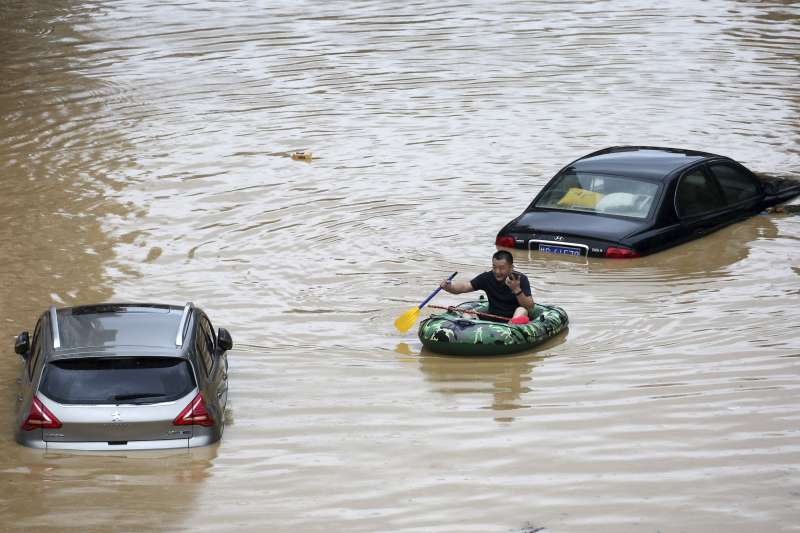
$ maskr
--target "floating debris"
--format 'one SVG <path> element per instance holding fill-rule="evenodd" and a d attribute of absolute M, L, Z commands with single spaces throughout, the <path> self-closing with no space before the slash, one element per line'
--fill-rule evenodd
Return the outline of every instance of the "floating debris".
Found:
<path fill-rule="evenodd" d="M 283 157 L 289 157 L 294 160 L 310 162 L 313 158 L 313 155 L 311 151 L 304 150 L 302 151 L 292 151 L 274 152 L 266 154 L 270 156 Z"/>
<path fill-rule="evenodd" d="M 786 214 L 795 213 L 800 213 L 800 204 L 780 204 L 775 206 L 771 207 L 766 210 L 769 213 L 788 213 Z"/>

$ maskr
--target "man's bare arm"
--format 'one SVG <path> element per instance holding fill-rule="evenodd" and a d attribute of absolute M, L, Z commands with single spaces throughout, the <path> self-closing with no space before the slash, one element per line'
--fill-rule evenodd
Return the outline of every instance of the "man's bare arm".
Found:
<path fill-rule="evenodd" d="M 453 294 L 459 294 L 468 292 L 472 292 L 475 290 L 469 281 L 452 281 L 444 280 L 440 285 L 441 288 L 447 292 Z"/>

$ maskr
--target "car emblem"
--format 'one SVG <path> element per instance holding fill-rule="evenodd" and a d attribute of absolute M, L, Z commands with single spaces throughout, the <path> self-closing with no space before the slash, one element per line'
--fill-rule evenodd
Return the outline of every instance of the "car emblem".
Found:
<path fill-rule="evenodd" d="M 121 415 L 118 409 L 111 414 L 111 422 L 113 423 L 117 423 L 121 421 Z"/>
<path fill-rule="evenodd" d="M 562 236 L 554 236 L 554 240 L 561 241 L 565 240 L 564 239 L 564 237 Z"/>

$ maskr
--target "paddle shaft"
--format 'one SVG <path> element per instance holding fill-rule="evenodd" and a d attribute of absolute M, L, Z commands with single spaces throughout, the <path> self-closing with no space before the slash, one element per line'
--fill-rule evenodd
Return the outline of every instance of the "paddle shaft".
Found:
<path fill-rule="evenodd" d="M 468 309 L 464 309 L 453 306 L 443 307 L 445 306 L 430 305 L 431 308 L 433 308 L 451 311 L 457 312 L 468 313 L 473 313 L 477 315 L 485 316 L 502 320 L 507 321 L 511 319 L 511 317 L 506 317 L 478 311 Z"/>
<path fill-rule="evenodd" d="M 431 293 L 418 307 L 418 309 L 421 309 L 443 288 L 440 286 Z M 448 279 L 448 281 L 451 281 L 458 273 L 456 270 Z"/>

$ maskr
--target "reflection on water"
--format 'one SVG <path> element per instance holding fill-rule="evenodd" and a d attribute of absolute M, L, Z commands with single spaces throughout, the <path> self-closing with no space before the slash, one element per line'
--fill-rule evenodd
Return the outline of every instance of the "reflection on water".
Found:
<path fill-rule="evenodd" d="M 342 2 L 323 4 L 181 3 L 10 0 L 0 3 L 0 276 L 0 340 L 6 339 L 7 364 L 0 366 L 0 418 L 10 421 L 18 366 L 9 343 L 49 305 L 116 300 L 195 301 L 232 332 L 238 348 L 231 355 L 231 426 L 210 458 L 31 456 L 12 442 L 10 430 L 0 440 L 3 524 L 96 526 L 111 518 L 123 529 L 151 529 L 315 531 L 506 531 L 536 524 L 553 531 L 789 531 L 800 514 L 794 422 L 798 391 L 798 293 L 800 216 L 756 216 L 696 241 L 639 260 L 577 262 L 517 251 L 518 268 L 529 275 L 539 301 L 563 306 L 570 315 L 570 334 L 531 353 L 501 359 L 449 359 L 422 351 L 414 331 L 398 336 L 391 322 L 456 269 L 461 280 L 489 268 L 496 231 L 523 208 L 562 164 L 600 148 L 623 144 L 665 145 L 723 153 L 769 175 L 790 175 L 798 170 L 800 12 L 794 3 L 713 0 L 686 7 L 686 3 L 438 3 Z M 440 294 L 435 303 L 445 306 L 466 299 Z M 308 150 L 311 161 L 282 156 Z"/>
<path fill-rule="evenodd" d="M 185 512 L 191 512 L 195 495 L 209 475 L 217 452 L 217 446 L 170 452 L 143 452 L 134 454 L 70 453 L 55 453 L 14 446 L 5 448 L 0 476 L 8 494 L 21 504 L 14 510 L 14 527 L 18 529 L 63 527 L 72 524 L 85 531 L 114 529 L 127 530 L 163 530 L 167 516 L 177 519 Z M 120 514 L 121 506 L 127 510 Z"/>
<path fill-rule="evenodd" d="M 107 218 L 125 216 L 129 209 L 115 200 L 123 185 L 118 176 L 127 164 L 125 132 L 105 116 L 107 90 L 103 83 L 81 72 L 79 58 L 72 55 L 72 39 L 79 38 L 73 27 L 87 21 L 89 15 L 79 2 L 36 3 L 26 2 L 5 2 L 1 8 L 3 16 L 0 28 L 3 52 L 0 57 L 0 115 L 3 119 L 0 141 L 0 169 L 4 177 L 0 183 L 0 237 L 4 260 L 0 265 L 0 276 L 4 280 L 0 293 L 5 316 L 22 319 L 26 325 L 51 303 L 63 304 L 103 301 L 112 295 L 104 265 L 113 257 L 113 244 L 105 233 L 104 222 Z"/>
<path fill-rule="evenodd" d="M 665 253 L 659 253 L 628 261 L 605 259 L 594 259 L 588 262 L 585 258 L 555 257 L 535 251 L 514 251 L 516 265 L 524 270 L 529 269 L 546 280 L 564 270 L 578 274 L 608 276 L 609 281 L 617 281 L 625 284 L 638 280 L 661 283 L 682 282 L 694 280 L 711 279 L 726 275 L 738 263 L 747 258 L 756 241 L 775 239 L 780 235 L 771 215 L 762 214 L 724 228 L 701 239 L 693 240 L 673 248 Z"/>
<path fill-rule="evenodd" d="M 526 398 L 531 389 L 533 368 L 542 362 L 549 352 L 566 341 L 569 334 L 568 330 L 533 350 L 510 356 L 486 357 L 466 357 L 448 356 L 435 353 L 422 346 L 416 353 L 407 343 L 399 343 L 395 349 L 397 353 L 408 356 L 417 355 L 419 367 L 433 391 L 439 394 L 477 398 L 484 407 L 497 411 L 511 411 L 529 406 Z M 513 416 L 498 413 L 494 420 L 500 422 L 513 422 Z"/>
<path fill-rule="evenodd" d="M 525 404 L 523 396 L 530 391 L 533 367 L 540 358 L 521 357 L 472 360 L 461 358 L 439 356 L 431 353 L 425 353 L 420 356 L 420 368 L 436 392 L 448 395 L 489 396 L 489 408 L 498 411 L 510 411 L 530 406 Z M 496 421 L 511 422 L 514 418 L 508 413 L 497 413 Z"/>

